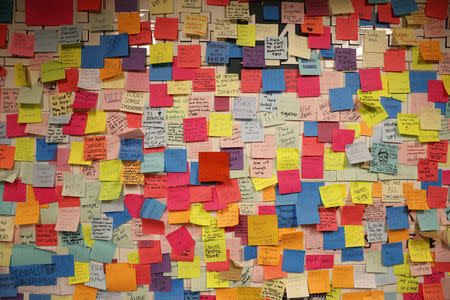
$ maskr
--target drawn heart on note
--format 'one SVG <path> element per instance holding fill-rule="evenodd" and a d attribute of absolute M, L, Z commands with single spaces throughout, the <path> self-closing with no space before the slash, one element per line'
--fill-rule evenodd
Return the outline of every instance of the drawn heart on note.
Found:
<path fill-rule="evenodd" d="M 308 32 L 309 31 L 313 31 L 313 28 L 309 27 L 307 27 Z"/>

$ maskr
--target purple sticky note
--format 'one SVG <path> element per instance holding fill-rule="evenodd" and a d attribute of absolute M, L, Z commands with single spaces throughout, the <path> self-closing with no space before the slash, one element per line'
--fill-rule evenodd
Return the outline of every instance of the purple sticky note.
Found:
<path fill-rule="evenodd" d="M 24 294 L 22 294 L 18 293 L 16 297 L 3 297 L 0 299 L 4 300 L 2 299 L 9 300 L 23 300 L 24 298 Z"/>
<path fill-rule="evenodd" d="M 229 166 L 230 170 L 242 170 L 244 166 L 243 165 L 243 149 L 244 148 L 241 147 L 237 148 L 221 148 L 221 152 L 228 152 L 229 154 Z"/>
<path fill-rule="evenodd" d="M 259 68 L 263 68 L 266 67 L 265 58 L 265 53 L 264 46 L 260 45 L 258 45 L 254 47 L 243 47 L 243 67 Z"/>
<path fill-rule="evenodd" d="M 335 66 L 338 71 L 356 71 L 357 69 L 356 56 L 356 49 L 346 48 L 336 48 L 335 51 Z"/>
<path fill-rule="evenodd" d="M 152 284 L 149 287 L 149 291 L 169 292 L 171 291 L 171 277 L 169 276 L 163 276 L 163 273 L 152 273 L 151 276 L 151 280 Z"/>
<path fill-rule="evenodd" d="M 158 273 L 171 272 L 171 263 L 170 254 L 162 254 L 162 262 L 156 263 L 152 263 L 150 269 L 151 269 L 151 273 Z"/>
<path fill-rule="evenodd" d="M 332 143 L 332 134 L 334 129 L 339 129 L 339 122 L 318 122 L 318 142 L 323 143 Z"/>
<path fill-rule="evenodd" d="M 126 71 L 142 71 L 146 69 L 146 48 L 130 48 L 128 57 L 124 57 L 122 58 L 123 70 Z"/>
<path fill-rule="evenodd" d="M 138 0 L 115 0 L 115 11 L 118 12 L 131 12 L 138 11 Z"/>

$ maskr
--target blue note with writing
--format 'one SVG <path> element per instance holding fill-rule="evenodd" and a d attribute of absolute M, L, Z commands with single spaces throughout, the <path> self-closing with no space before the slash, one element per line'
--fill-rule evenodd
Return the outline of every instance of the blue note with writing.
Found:
<path fill-rule="evenodd" d="M 397 113 L 401 113 L 401 101 L 388 97 L 380 97 L 380 102 L 384 109 L 385 109 L 389 116 L 388 118 L 391 119 L 397 119 Z"/>
<path fill-rule="evenodd" d="M 200 298 L 200 292 L 196 291 L 186 290 L 184 290 L 184 300 L 199 300 Z"/>
<path fill-rule="evenodd" d="M 348 248 L 342 249 L 341 256 L 341 260 L 342 262 L 351 261 L 364 261 L 364 258 L 363 247 L 350 247 L 352 248 Z"/>
<path fill-rule="evenodd" d="M 296 206 L 294 205 L 284 205 L 282 206 L 276 206 L 276 213 L 278 216 L 278 227 L 281 228 L 289 228 L 296 227 L 298 226 L 297 222 L 296 211 Z"/>
<path fill-rule="evenodd" d="M 31 265 L 26 265 L 10 267 L 10 272 L 12 275 L 17 286 L 39 286 L 56 285 L 57 281 L 56 266 L 53 264 L 29 264 Z"/>
<path fill-rule="evenodd" d="M 29 300 L 51 300 L 51 295 L 45 294 L 29 294 Z"/>
<path fill-rule="evenodd" d="M 382 259 L 383 265 L 388 266 L 403 264 L 404 260 L 403 255 L 403 251 L 402 242 L 394 242 L 396 243 L 392 243 L 382 244 Z"/>
<path fill-rule="evenodd" d="M 16 284 L 14 278 L 11 274 L 0 274 L 0 297 L 16 297 L 18 289 L 17 290 Z"/>
<path fill-rule="evenodd" d="M 120 146 L 119 159 L 124 160 L 135 161 L 139 160 L 139 161 L 143 159 L 143 143 L 142 139 L 121 139 L 120 142 Z"/>
<path fill-rule="evenodd" d="M 50 143 L 46 143 L 45 138 L 37 138 L 36 141 L 36 160 L 39 161 L 53 161 L 55 158 L 56 153 L 58 144 Z"/>
<path fill-rule="evenodd" d="M 164 152 L 164 166 L 165 172 L 180 172 L 182 173 L 187 172 L 187 150 L 185 149 L 165 149 Z"/>
<path fill-rule="evenodd" d="M 167 292 L 163 292 L 157 291 L 154 292 L 154 298 L 160 300 L 184 300 L 184 284 L 183 279 L 171 279 L 171 290 Z"/>
<path fill-rule="evenodd" d="M 335 56 L 334 47 L 332 43 L 330 46 L 330 49 L 320 49 L 320 54 L 324 59 L 329 58 L 334 58 Z"/>
<path fill-rule="evenodd" d="M 164 211 L 165 211 L 166 207 L 166 205 L 154 199 L 150 198 L 145 198 L 145 200 L 141 208 L 140 215 L 141 218 L 151 219 L 156 220 L 160 220 Z"/>
<path fill-rule="evenodd" d="M 56 268 L 55 270 L 57 275 L 57 277 L 70 277 L 75 275 L 74 272 L 74 256 L 72 255 L 56 255 L 52 256 L 52 261 Z"/>
<path fill-rule="evenodd" d="M 337 231 L 324 231 L 323 234 L 323 244 L 324 250 L 330 250 L 345 249 L 345 234 L 344 227 L 340 226 Z"/>
<path fill-rule="evenodd" d="M 124 57 L 129 55 L 129 45 L 128 36 L 129 35 L 126 33 L 115 35 L 100 35 L 100 44 L 103 48 L 103 53 L 105 58 L 116 57 Z"/>
<path fill-rule="evenodd" d="M 217 64 L 228 64 L 229 62 L 229 43 L 223 42 L 207 42 L 206 55 L 205 61 L 208 63 Z"/>

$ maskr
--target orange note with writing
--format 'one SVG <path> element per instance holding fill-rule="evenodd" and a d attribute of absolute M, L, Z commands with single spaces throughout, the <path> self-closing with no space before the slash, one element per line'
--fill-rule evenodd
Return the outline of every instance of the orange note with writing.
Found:
<path fill-rule="evenodd" d="M 122 66 L 122 62 L 120 58 L 105 58 L 104 61 L 104 68 L 100 69 L 100 79 L 103 80 L 112 78 L 122 74 L 123 73 Z"/>
<path fill-rule="evenodd" d="M 12 169 L 14 164 L 15 148 L 14 146 L 0 145 L 0 168 L 3 169 Z"/>
<path fill-rule="evenodd" d="M 341 265 L 335 266 L 337 265 L 333 266 L 332 279 L 332 284 L 333 288 L 353 288 L 354 286 L 354 276 L 353 278 L 354 270 L 354 266 Z"/>

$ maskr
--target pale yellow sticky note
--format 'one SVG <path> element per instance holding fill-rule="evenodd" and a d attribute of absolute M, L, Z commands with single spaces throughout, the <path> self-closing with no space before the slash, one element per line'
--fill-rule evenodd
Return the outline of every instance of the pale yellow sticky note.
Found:
<path fill-rule="evenodd" d="M 431 258 L 430 246 L 429 241 L 425 240 L 417 239 L 410 239 L 408 244 L 409 248 L 409 254 L 412 262 L 429 262 L 433 261 L 432 256 Z"/>
<path fill-rule="evenodd" d="M 292 34 L 289 33 L 289 48 L 288 52 L 290 56 L 294 56 L 306 59 L 310 59 L 311 50 L 308 46 L 308 37 L 304 36 L 299 36 Z"/>
<path fill-rule="evenodd" d="M 419 120 L 418 116 L 414 114 L 398 113 L 397 116 L 397 122 L 399 133 L 405 135 L 413 135 L 418 136 L 420 132 L 420 127 Z"/>
<path fill-rule="evenodd" d="M 14 216 L 0 216 L 0 242 L 8 242 L 12 241 L 13 237 L 14 229 Z"/>
<path fill-rule="evenodd" d="M 82 142 L 72 142 L 71 145 L 71 150 L 68 162 L 70 164 L 89 165 L 91 165 L 92 161 L 88 160 L 84 160 L 83 156 L 84 148 L 84 143 Z"/>
<path fill-rule="evenodd" d="M 419 289 L 419 282 L 417 277 L 411 276 L 402 276 L 402 275 L 397 277 L 397 293 L 417 293 Z"/>
<path fill-rule="evenodd" d="M 195 203 L 197 204 L 192 204 L 190 210 L 189 221 L 190 223 L 202 226 L 209 226 L 211 221 L 211 218 L 210 213 L 203 208 L 203 203 Z"/>
<path fill-rule="evenodd" d="M 420 120 L 420 129 L 423 130 L 441 130 L 441 120 L 442 116 L 441 114 L 441 110 L 437 108 L 423 108 L 421 109 Z"/>
<path fill-rule="evenodd" d="M 419 141 L 422 143 L 436 142 L 440 141 L 438 134 L 438 131 L 434 130 L 420 130 L 419 133 Z"/>
<path fill-rule="evenodd" d="M 344 201 L 342 195 L 342 189 L 340 184 L 331 184 L 333 185 L 323 186 L 319 187 L 319 190 L 322 201 L 323 202 L 325 207 L 335 207 L 344 205 Z"/>
<path fill-rule="evenodd" d="M 152 15 L 171 14 L 174 12 L 173 5 L 173 0 L 168 0 L 164 1 L 150 1 L 150 12 Z"/>
<path fill-rule="evenodd" d="M 373 204 L 372 193 L 372 184 L 369 182 L 351 182 L 350 185 L 350 190 L 351 194 L 352 202 L 356 204 Z"/>
<path fill-rule="evenodd" d="M 366 105 L 360 105 L 359 107 L 359 111 L 363 119 L 369 128 L 371 128 L 385 119 L 389 116 L 385 110 L 382 106 L 374 108 Z"/>
<path fill-rule="evenodd" d="M 206 36 L 207 34 L 207 29 L 208 17 L 200 15 L 192 15 L 190 14 L 185 16 L 182 32 L 186 34 L 189 34 L 201 36 Z"/>
<path fill-rule="evenodd" d="M 49 99 L 50 101 L 50 109 L 53 117 L 54 116 L 69 115 L 73 114 L 73 110 L 72 107 L 75 93 L 69 92 L 65 93 L 62 93 L 50 95 Z"/>
<path fill-rule="evenodd" d="M 210 115 L 209 134 L 207 135 L 211 136 L 230 137 L 232 136 L 233 120 L 233 115 L 228 113 L 211 113 Z"/>
<path fill-rule="evenodd" d="M 188 261 L 178 261 L 178 278 L 200 278 L 201 276 L 201 271 L 200 264 L 201 260 L 199 256 L 194 256 L 194 260 L 192 262 Z"/>
<path fill-rule="evenodd" d="M 70 45 L 60 45 L 59 48 L 59 59 L 63 64 L 65 68 L 76 68 L 81 67 L 81 61 L 82 45 L 80 44 L 72 44 Z"/>
<path fill-rule="evenodd" d="M 254 25 L 247 25 L 239 24 L 238 23 L 237 28 L 238 33 L 236 43 L 237 45 L 251 47 L 255 47 L 256 39 L 256 26 Z"/>
<path fill-rule="evenodd" d="M 389 89 L 390 93 L 410 93 L 410 87 L 409 74 L 408 70 L 403 72 L 388 72 L 389 85 Z"/>
<path fill-rule="evenodd" d="M 104 201 L 117 199 L 120 195 L 122 191 L 123 185 L 121 182 L 102 182 L 101 184 L 101 188 L 99 198 L 100 201 Z"/>
<path fill-rule="evenodd" d="M 299 169 L 299 153 L 297 148 L 277 148 L 276 153 L 277 151 L 277 169 L 278 171 L 287 170 L 294 170 Z"/>
<path fill-rule="evenodd" d="M 10 266 L 10 262 L 12 253 L 12 244 L 4 243 L 0 243 L 0 266 L 5 267 L 6 267 Z"/>
<path fill-rule="evenodd" d="M 365 244 L 364 236 L 363 227 L 362 225 L 346 225 L 344 226 L 345 236 L 345 246 L 348 247 L 357 247 L 364 246 Z"/>
<path fill-rule="evenodd" d="M 212 271 L 208 271 L 207 274 L 206 278 L 207 280 L 206 284 L 207 288 L 228 288 L 229 286 L 229 280 L 221 280 L 219 277 L 219 272 Z"/>
<path fill-rule="evenodd" d="M 68 277 L 69 284 L 75 284 L 89 282 L 90 278 L 89 263 L 80 262 L 74 261 L 75 276 L 71 277 Z"/>
<path fill-rule="evenodd" d="M 34 161 L 35 141 L 35 139 L 31 138 L 16 138 L 15 143 L 16 141 L 15 150 L 15 158 L 14 156 L 15 161 L 30 161 L 30 162 Z"/>
<path fill-rule="evenodd" d="M 103 111 L 88 111 L 88 117 L 85 130 L 85 134 L 88 134 L 100 132 L 104 132 L 106 129 L 106 113 Z"/>
<path fill-rule="evenodd" d="M 335 170 L 345 170 L 346 168 L 346 156 L 345 152 L 334 152 L 331 148 L 327 148 L 325 149 L 324 160 L 325 160 L 324 165 L 324 170 L 330 171 Z"/>
<path fill-rule="evenodd" d="M 361 135 L 361 124 L 359 123 L 349 123 L 351 124 L 346 124 L 346 129 L 353 130 L 355 131 L 355 139 L 359 138 Z"/>
<path fill-rule="evenodd" d="M 216 74 L 216 90 L 215 95 L 218 96 L 224 96 L 235 97 L 239 96 L 239 81 L 238 74 Z"/>
<path fill-rule="evenodd" d="M 100 161 L 99 172 L 99 180 L 102 181 L 109 181 L 120 182 L 121 175 L 123 166 L 122 161 L 123 160 L 114 159 L 116 160 L 112 160 Z"/>
<path fill-rule="evenodd" d="M 275 173 L 274 173 L 272 178 L 260 178 L 252 177 L 251 179 L 255 188 L 256 191 L 259 191 L 268 187 L 271 186 L 272 186 L 279 182 L 278 181 L 276 176 Z"/>
<path fill-rule="evenodd" d="M 220 19 L 215 19 L 214 22 L 214 33 L 217 39 L 218 38 L 231 38 L 236 39 L 237 37 L 237 24 L 236 20 Z"/>
<path fill-rule="evenodd" d="M 154 44 L 150 45 L 150 51 L 149 62 L 150 64 L 169 63 L 173 61 L 173 47 L 172 43 L 163 43 L 159 44 Z"/>
<path fill-rule="evenodd" d="M 178 81 L 167 81 L 167 93 L 170 95 L 190 95 L 191 93 L 191 81 L 187 80 L 182 80 Z"/>

